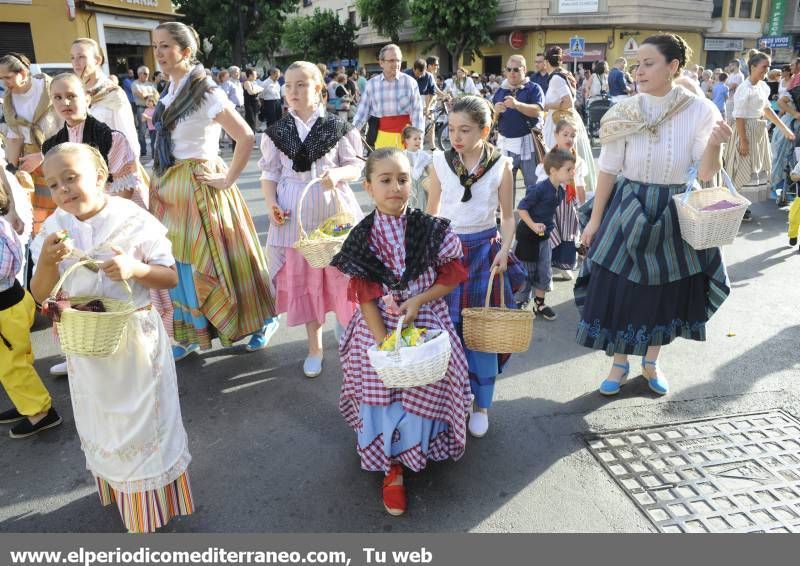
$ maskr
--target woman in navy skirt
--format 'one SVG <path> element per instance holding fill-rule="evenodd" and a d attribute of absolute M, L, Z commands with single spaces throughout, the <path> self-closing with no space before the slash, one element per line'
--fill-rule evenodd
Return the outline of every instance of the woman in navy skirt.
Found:
<path fill-rule="evenodd" d="M 711 180 L 721 168 L 721 146 L 732 134 L 713 104 L 672 83 L 692 54 L 684 39 L 671 33 L 648 37 L 639 48 L 637 77 L 640 94 L 615 105 L 604 117 L 601 127 L 600 173 L 595 197 L 581 212 L 586 223 L 581 240 L 590 248 L 575 285 L 575 300 L 581 311 L 577 334 L 578 344 L 601 350 L 614 357 L 611 369 L 598 391 L 607 396 L 617 394 L 630 373 L 629 355 L 642 356 L 642 372 L 655 394 L 667 394 L 669 383 L 656 365 L 661 348 L 678 337 L 705 341 L 705 324 L 731 291 L 719 248 L 696 251 L 683 241 L 672 196 L 685 191 L 693 168 L 701 181 Z"/>

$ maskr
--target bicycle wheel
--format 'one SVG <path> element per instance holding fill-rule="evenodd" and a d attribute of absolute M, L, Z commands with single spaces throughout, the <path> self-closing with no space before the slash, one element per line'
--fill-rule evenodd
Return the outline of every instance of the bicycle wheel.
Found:
<path fill-rule="evenodd" d="M 441 126 L 437 125 L 435 140 L 436 146 L 439 150 L 444 151 L 451 149 L 452 145 L 449 139 L 449 129 L 447 124 L 441 124 Z"/>

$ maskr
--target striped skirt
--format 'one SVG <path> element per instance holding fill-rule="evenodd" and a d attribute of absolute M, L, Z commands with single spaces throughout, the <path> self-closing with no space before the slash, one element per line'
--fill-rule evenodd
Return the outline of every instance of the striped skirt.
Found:
<path fill-rule="evenodd" d="M 739 137 L 738 129 L 734 127 L 732 139 L 727 143 L 724 156 L 724 165 L 736 188 L 740 190 L 747 190 L 746 187 L 756 187 L 769 184 L 772 170 L 772 156 L 766 121 L 761 119 L 745 119 L 745 129 L 749 143 L 749 156 L 741 156 L 738 151 Z"/>
<path fill-rule="evenodd" d="M 188 160 L 179 161 L 159 178 L 154 177 L 151 187 L 151 212 L 167 227 L 174 257 L 179 265 L 179 286 L 171 292 L 175 312 L 173 326 L 175 340 L 184 344 L 195 343 L 206 349 L 211 348 L 211 339 L 217 335 L 225 346 L 261 329 L 265 321 L 275 316 L 275 309 L 266 262 L 252 219 L 243 197 L 236 185 L 222 191 L 200 184 L 194 177 L 193 170 L 206 166 L 213 172 L 224 172 L 226 168 L 222 160 L 218 158 L 214 161 Z"/>
<path fill-rule="evenodd" d="M 462 244 L 464 254 L 462 261 L 469 271 L 469 279 L 457 287 L 445 297 L 451 318 L 461 339 L 464 344 L 461 311 L 466 308 L 484 306 L 487 288 L 489 284 L 492 263 L 501 246 L 500 236 L 494 228 L 477 233 L 471 234 L 458 234 Z M 472 351 L 464 346 L 469 369 L 470 384 L 481 408 L 488 408 L 491 403 L 492 388 L 496 378 L 510 358 L 509 353 L 488 353 Z M 499 307 L 502 292 L 507 308 L 515 308 L 514 294 L 524 287 L 527 274 L 522 264 L 514 255 L 510 254 L 502 288 L 499 284 L 499 277 L 495 279 L 490 298 L 490 306 Z M 488 388 L 489 392 L 485 395 L 481 394 L 481 388 Z"/>
<path fill-rule="evenodd" d="M 553 267 L 564 270 L 571 270 L 575 268 L 577 257 L 577 250 L 575 244 L 579 231 L 579 224 L 575 205 L 576 201 L 568 202 L 564 198 L 556 209 L 555 222 L 555 227 L 549 238 L 552 249 L 551 263 Z"/>
<path fill-rule="evenodd" d="M 601 226 L 593 241 L 575 284 L 575 301 L 581 312 L 576 341 L 586 347 L 603 350 L 610 355 L 617 353 L 622 354 L 644 355 L 648 347 L 664 345 L 679 337 L 701 341 L 705 339 L 705 324 L 730 293 L 729 281 L 719 248 L 696 251 L 683 241 L 672 196 L 685 191 L 685 185 L 648 185 L 621 178 L 610 197 Z M 582 225 L 588 222 L 592 205 L 592 200 L 580 209 Z"/>
<path fill-rule="evenodd" d="M 102 505 L 107 506 L 115 502 L 125 526 L 129 533 L 150 533 L 164 526 L 174 517 L 182 515 L 191 515 L 194 511 L 194 505 L 188 473 L 184 472 L 174 481 L 163 487 L 142 492 L 128 493 L 117 490 L 101 477 L 95 477 L 97 489 Z"/>

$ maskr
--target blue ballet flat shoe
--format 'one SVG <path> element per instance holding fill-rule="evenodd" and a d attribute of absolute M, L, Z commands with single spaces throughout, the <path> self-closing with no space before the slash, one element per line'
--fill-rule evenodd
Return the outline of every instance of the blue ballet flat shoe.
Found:
<path fill-rule="evenodd" d="M 278 329 L 279 325 L 277 318 L 271 318 L 261 330 L 252 334 L 246 348 L 247 352 L 253 352 L 266 348 L 270 340 Z"/>
<path fill-rule="evenodd" d="M 645 377 L 648 381 L 649 388 L 655 393 L 659 395 L 666 395 L 669 391 L 669 386 L 667 380 L 663 376 L 659 376 L 657 370 L 657 361 L 650 361 L 643 358 L 642 361 L 643 374 L 645 365 L 652 365 L 656 371 L 656 376 L 652 378 Z"/>
<path fill-rule="evenodd" d="M 612 367 L 623 369 L 624 373 L 621 377 L 620 381 L 615 381 L 607 379 L 603 381 L 598 389 L 599 393 L 606 396 L 612 396 L 618 394 L 621 388 L 627 380 L 630 369 L 629 363 L 622 364 L 614 363 Z"/>
<path fill-rule="evenodd" d="M 191 344 L 187 347 L 180 345 L 172 345 L 172 352 L 173 358 L 175 362 L 179 361 L 185 358 L 194 352 L 199 351 L 199 344 Z"/>

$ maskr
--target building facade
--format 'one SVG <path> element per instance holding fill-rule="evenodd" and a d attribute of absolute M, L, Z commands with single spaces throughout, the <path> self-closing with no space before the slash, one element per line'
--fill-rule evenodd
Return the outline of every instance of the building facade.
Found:
<path fill-rule="evenodd" d="M 128 69 L 144 64 L 153 69 L 155 63 L 152 51 L 151 30 L 163 21 L 175 20 L 177 16 L 170 0 L 0 0 L 0 54 L 10 51 L 17 51 L 25 54 L 35 63 L 45 70 L 70 69 L 70 49 L 72 41 L 78 37 L 90 37 L 98 41 L 106 55 L 105 72 L 123 73 Z"/>
<path fill-rule="evenodd" d="M 597 60 L 611 61 L 620 56 L 633 58 L 639 43 L 649 35 L 663 31 L 676 32 L 683 36 L 695 52 L 692 62 L 707 66 L 723 66 L 747 48 L 768 45 L 786 45 L 787 40 L 771 36 L 800 34 L 800 11 L 797 0 L 673 0 L 666 2 L 655 0 L 533 0 L 500 0 L 498 17 L 492 31 L 493 43 L 480 47 L 484 57 L 451 62 L 445 49 L 439 49 L 432 52 L 441 58 L 445 72 L 460 64 L 479 73 L 500 73 L 508 56 L 519 52 L 529 60 L 552 45 L 569 46 L 570 38 L 577 35 L 584 39 L 585 51 L 579 62 L 586 66 Z M 357 42 L 359 49 L 359 65 L 377 70 L 377 50 L 388 41 L 358 16 L 355 0 L 302 0 L 301 14 L 310 14 L 315 8 L 333 10 L 343 21 L 348 18 L 360 26 Z M 399 33 L 406 67 L 417 57 L 431 54 L 426 42 L 417 40 L 412 27 L 407 27 Z M 789 46 L 774 48 L 776 62 L 791 58 L 794 51 L 794 40 Z M 770 29 L 770 22 L 775 20 L 775 11 L 786 14 L 776 31 Z"/>

